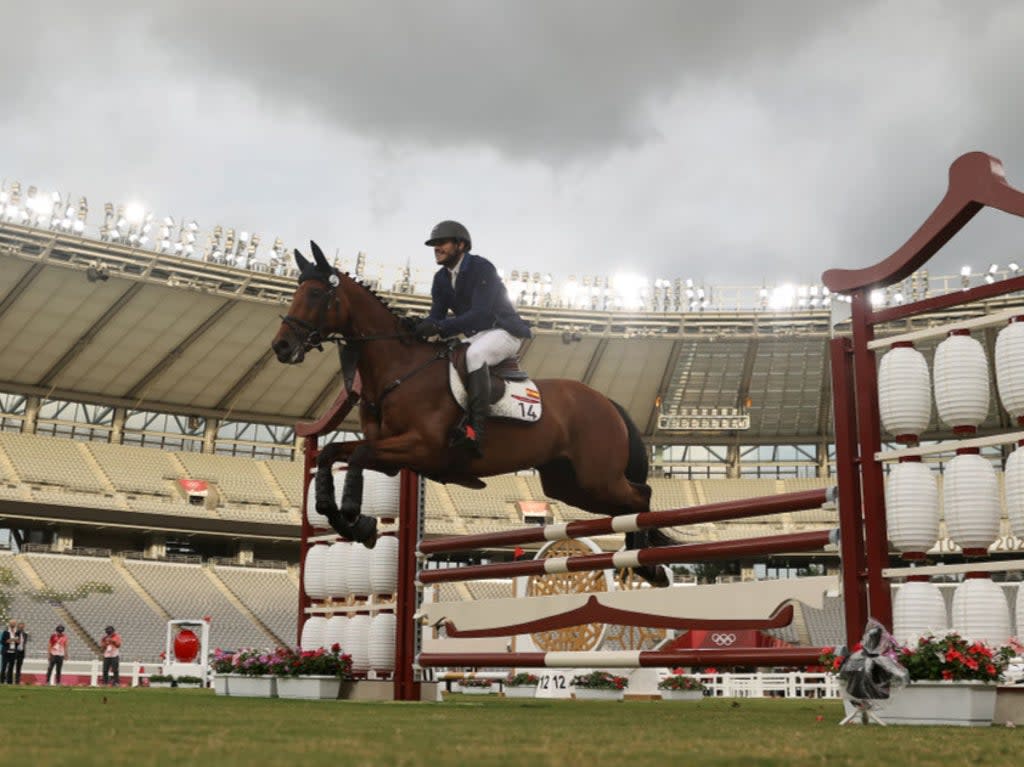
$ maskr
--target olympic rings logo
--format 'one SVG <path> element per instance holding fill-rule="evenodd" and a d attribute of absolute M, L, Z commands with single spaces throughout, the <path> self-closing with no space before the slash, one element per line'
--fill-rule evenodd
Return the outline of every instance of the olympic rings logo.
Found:
<path fill-rule="evenodd" d="M 725 634 L 723 633 L 715 633 L 710 636 L 711 641 L 720 647 L 723 647 L 731 645 L 735 643 L 737 639 L 736 634 L 732 633 Z"/>

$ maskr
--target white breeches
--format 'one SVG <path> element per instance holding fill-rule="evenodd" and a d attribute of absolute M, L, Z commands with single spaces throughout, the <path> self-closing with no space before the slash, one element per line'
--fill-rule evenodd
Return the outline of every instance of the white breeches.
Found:
<path fill-rule="evenodd" d="M 482 331 L 467 338 L 469 346 L 466 352 L 466 363 L 468 372 L 472 372 L 484 365 L 493 366 L 517 353 L 522 343 L 522 339 L 515 337 L 503 329 L 495 328 Z"/>

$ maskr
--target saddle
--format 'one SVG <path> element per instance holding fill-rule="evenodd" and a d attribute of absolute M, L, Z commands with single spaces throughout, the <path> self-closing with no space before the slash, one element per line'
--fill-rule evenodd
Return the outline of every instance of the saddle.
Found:
<path fill-rule="evenodd" d="M 528 373 L 520 367 L 518 356 L 514 356 L 505 359 L 498 364 L 490 368 L 491 389 L 490 396 L 490 404 L 495 404 L 505 395 L 506 381 L 513 381 L 520 382 L 529 380 Z M 467 384 L 468 373 L 466 365 L 466 354 L 469 344 L 461 343 L 451 351 L 451 363 L 463 384 Z"/>

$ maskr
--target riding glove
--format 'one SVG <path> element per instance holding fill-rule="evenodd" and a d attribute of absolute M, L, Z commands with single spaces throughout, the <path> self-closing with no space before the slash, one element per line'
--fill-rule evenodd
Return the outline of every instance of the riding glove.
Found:
<path fill-rule="evenodd" d="M 438 323 L 431 319 L 424 319 L 417 324 L 415 330 L 415 336 L 420 339 L 425 340 L 431 337 L 439 334 L 440 329 Z"/>

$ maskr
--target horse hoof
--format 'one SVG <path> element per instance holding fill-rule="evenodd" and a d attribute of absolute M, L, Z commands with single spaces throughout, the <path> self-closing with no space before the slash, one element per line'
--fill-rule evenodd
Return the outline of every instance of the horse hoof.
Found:
<path fill-rule="evenodd" d="M 378 536 L 377 529 L 377 519 L 373 517 L 361 516 L 352 526 L 353 539 L 357 542 L 361 543 L 368 549 L 373 549 L 376 544 Z"/>
<path fill-rule="evenodd" d="M 671 572 L 665 566 L 650 566 L 642 567 L 636 570 L 635 573 L 648 582 L 654 588 L 665 588 L 670 586 L 672 582 Z"/>

